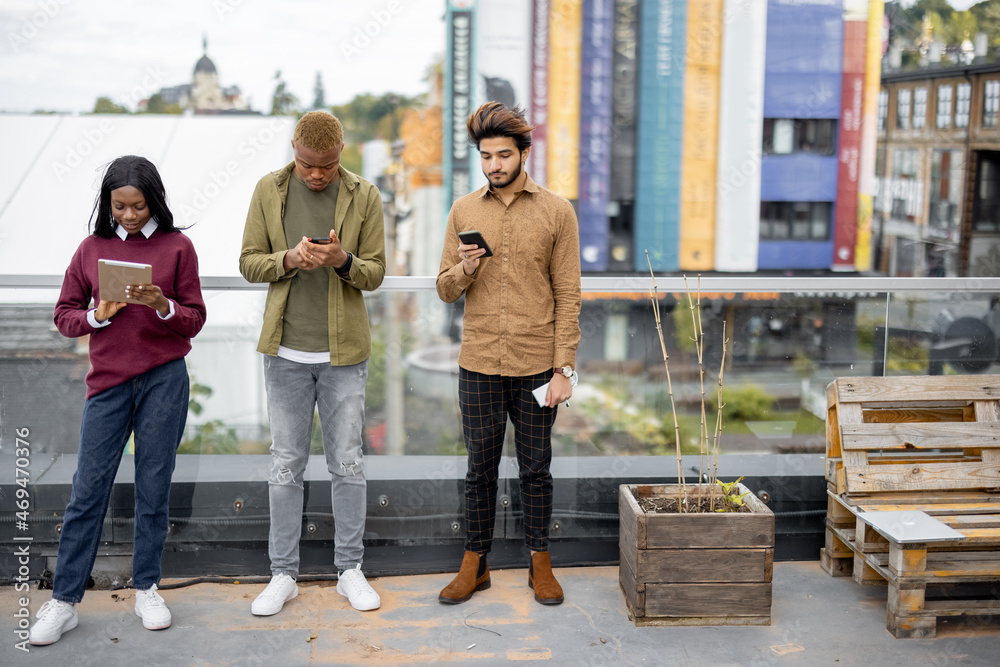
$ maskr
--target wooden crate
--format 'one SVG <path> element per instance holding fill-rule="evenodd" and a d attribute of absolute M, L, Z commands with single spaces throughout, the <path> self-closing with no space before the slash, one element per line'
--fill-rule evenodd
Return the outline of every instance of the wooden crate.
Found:
<path fill-rule="evenodd" d="M 914 376 L 886 378 L 838 378 L 827 387 L 827 454 L 826 477 L 829 495 L 825 545 L 821 552 L 821 567 L 833 576 L 852 576 L 859 584 L 888 586 L 887 629 L 896 637 L 934 637 L 938 617 L 981 614 L 1000 614 L 995 584 L 1000 580 L 1000 376 Z M 961 533 L 964 539 L 949 542 L 901 543 L 874 530 L 859 516 L 871 511 L 922 511 Z M 982 584 L 980 597 L 963 588 L 962 598 L 930 599 L 927 595 L 928 584 L 947 593 L 957 584 Z"/>
<path fill-rule="evenodd" d="M 638 497 L 677 497 L 677 485 L 621 485 L 619 496 L 620 522 L 620 583 L 635 625 L 770 625 L 771 587 L 773 564 L 774 516 L 767 506 L 751 494 L 745 497 L 752 513 L 647 513 L 640 508 Z M 749 491 L 740 484 L 740 494 Z"/>

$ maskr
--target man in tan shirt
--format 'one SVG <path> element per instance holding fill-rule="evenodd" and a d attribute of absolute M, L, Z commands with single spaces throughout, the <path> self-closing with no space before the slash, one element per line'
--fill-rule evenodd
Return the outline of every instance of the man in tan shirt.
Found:
<path fill-rule="evenodd" d="M 476 590 L 490 588 L 490 578 L 486 558 L 492 543 L 499 466 L 508 416 L 514 425 L 516 456 L 519 464 L 526 545 L 531 553 L 529 579 L 536 601 L 545 604 L 560 604 L 564 593 L 553 575 L 548 550 L 548 527 L 552 513 L 551 432 L 558 404 L 570 398 L 575 380 L 575 355 L 580 339 L 579 316 L 581 301 L 578 223 L 570 202 L 535 183 L 523 169 L 531 144 L 531 129 L 520 110 L 489 101 L 470 116 L 467 125 L 470 141 L 477 147 L 488 185 L 455 201 L 450 212 L 437 283 L 438 296 L 448 304 L 466 295 L 463 335 L 460 354 L 459 397 L 468 462 L 465 511 L 467 526 L 465 553 L 458 575 L 439 595 L 440 603 L 455 604 L 468 600 Z M 479 230 L 493 254 L 486 258 L 487 248 L 460 240 L 460 232 Z M 542 406 L 531 391 L 549 382 Z"/>

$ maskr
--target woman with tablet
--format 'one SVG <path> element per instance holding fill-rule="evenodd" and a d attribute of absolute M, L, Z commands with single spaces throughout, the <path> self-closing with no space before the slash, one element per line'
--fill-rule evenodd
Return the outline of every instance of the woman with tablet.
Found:
<path fill-rule="evenodd" d="M 184 359 L 206 318 L 194 245 L 176 226 L 166 202 L 164 186 L 155 166 L 145 158 L 127 155 L 114 160 L 106 170 L 91 218 L 93 231 L 78 247 L 67 269 L 53 319 L 59 331 L 68 338 L 89 335 L 90 370 L 86 378 L 87 394 L 83 412 L 77 468 L 61 531 L 52 599 L 40 607 L 28 641 L 35 645 L 51 644 L 79 624 L 75 606 L 83 597 L 93 568 L 115 476 L 129 438 L 134 432 L 135 518 L 132 581 L 135 591 L 135 611 L 147 629 L 164 629 L 172 623 L 170 613 L 157 591 L 167 530 L 170 481 L 188 410 L 189 380 Z M 146 283 L 124 285 L 125 300 L 108 300 L 114 290 L 99 283 L 99 260 L 152 266 L 152 280 Z"/>

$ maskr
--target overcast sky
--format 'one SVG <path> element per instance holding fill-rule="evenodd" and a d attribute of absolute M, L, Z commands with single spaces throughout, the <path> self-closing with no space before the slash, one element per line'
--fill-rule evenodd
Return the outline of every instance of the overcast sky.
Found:
<path fill-rule="evenodd" d="M 202 54 L 202 35 L 208 36 L 208 55 L 217 67 L 221 86 L 238 85 L 254 109 L 269 113 L 277 69 L 304 106 L 312 104 L 316 71 L 322 74 L 327 104 L 343 103 L 363 92 L 415 95 L 427 91 L 426 69 L 445 52 L 444 0 L 336 0 L 171 0 L 162 2 L 118 0 L 4 0 L 0 5 L 0 111 L 29 112 L 37 110 L 92 111 L 96 97 L 107 96 L 134 109 L 135 97 L 146 98 L 165 86 L 191 83 L 194 65 Z"/>
<path fill-rule="evenodd" d="M 445 49 L 444 0 L 170 0 L 165 2 L 117 0 L 1 0 L 0 5 L 0 111 L 27 112 L 38 110 L 89 112 L 98 96 L 108 96 L 134 110 L 137 99 L 147 98 L 161 87 L 190 83 L 194 65 L 202 54 L 202 35 L 208 37 L 208 55 L 216 65 L 222 86 L 238 85 L 254 109 L 269 112 L 277 69 L 304 106 L 311 105 L 316 71 L 322 73 L 328 105 L 347 102 L 357 94 L 393 92 L 414 95 L 427 91 L 424 75 L 428 67 Z M 966 9 L 977 0 L 949 0 L 955 9 Z"/>

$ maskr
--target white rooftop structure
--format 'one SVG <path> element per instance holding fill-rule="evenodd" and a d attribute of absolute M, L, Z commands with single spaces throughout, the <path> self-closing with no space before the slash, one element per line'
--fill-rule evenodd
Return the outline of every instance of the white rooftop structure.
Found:
<path fill-rule="evenodd" d="M 0 165 L 0 274 L 62 275 L 76 247 L 90 231 L 88 225 L 105 166 L 116 157 L 130 153 L 147 157 L 156 165 L 164 181 L 176 225 L 191 227 L 185 232 L 196 245 L 202 276 L 239 276 L 238 263 L 246 214 L 253 190 L 260 177 L 291 162 L 291 141 L 295 118 L 242 115 L 177 116 L 169 115 L 0 115 L 0 136 L 5 150 Z"/>

